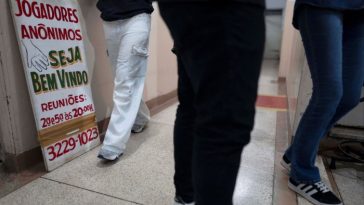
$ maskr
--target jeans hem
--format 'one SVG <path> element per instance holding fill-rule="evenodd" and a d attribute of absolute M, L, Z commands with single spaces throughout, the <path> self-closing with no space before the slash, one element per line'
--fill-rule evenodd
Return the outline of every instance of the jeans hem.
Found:
<path fill-rule="evenodd" d="M 292 175 L 290 177 L 296 182 L 300 184 L 314 184 L 321 181 L 321 178 L 315 179 L 307 179 L 309 180 L 305 179 L 301 179 L 297 178 Z"/>
<path fill-rule="evenodd" d="M 112 152 L 118 155 L 119 155 L 125 152 L 124 151 L 124 150 L 117 149 L 111 146 L 107 145 L 103 145 L 101 149 L 104 150 L 108 150 L 106 151 Z"/>

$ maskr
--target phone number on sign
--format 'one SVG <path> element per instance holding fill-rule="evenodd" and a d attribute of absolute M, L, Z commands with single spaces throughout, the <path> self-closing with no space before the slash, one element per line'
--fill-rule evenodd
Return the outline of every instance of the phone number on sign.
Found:
<path fill-rule="evenodd" d="M 94 140 L 98 139 L 99 135 L 98 131 L 96 127 L 93 127 L 82 132 L 77 135 L 56 143 L 56 144 L 52 145 L 47 148 L 48 154 L 50 158 L 47 160 L 52 161 L 56 159 L 56 158 L 60 157 L 69 153 L 73 150 L 78 146 L 83 146 L 89 143 Z"/>
<path fill-rule="evenodd" d="M 72 119 L 83 116 L 85 113 L 94 111 L 93 104 L 92 104 L 72 109 L 72 111 L 70 112 L 65 112 L 60 114 L 56 114 L 53 116 L 39 119 L 41 120 L 42 128 L 46 128 Z"/>

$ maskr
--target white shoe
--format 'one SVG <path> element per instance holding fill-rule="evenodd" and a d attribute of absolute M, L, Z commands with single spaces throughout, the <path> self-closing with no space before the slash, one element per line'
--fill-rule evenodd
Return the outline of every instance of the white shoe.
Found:
<path fill-rule="evenodd" d="M 146 125 L 133 125 L 131 132 L 134 133 L 140 133 L 144 130 L 145 126 Z"/>
<path fill-rule="evenodd" d="M 97 157 L 103 160 L 110 161 L 114 161 L 118 159 L 119 157 L 123 155 L 123 153 L 120 154 L 112 152 L 113 151 L 105 150 L 101 148 L 99 152 Z"/>

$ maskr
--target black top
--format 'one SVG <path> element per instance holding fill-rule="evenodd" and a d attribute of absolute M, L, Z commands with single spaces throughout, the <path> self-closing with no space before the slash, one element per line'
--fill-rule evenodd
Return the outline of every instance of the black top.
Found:
<path fill-rule="evenodd" d="M 147 13 L 149 14 L 153 12 L 153 8 L 152 5 L 151 0 L 99 0 L 97 4 L 97 8 L 101 11 L 101 18 L 106 21 L 112 21 L 130 18 L 136 15 L 143 13 Z"/>

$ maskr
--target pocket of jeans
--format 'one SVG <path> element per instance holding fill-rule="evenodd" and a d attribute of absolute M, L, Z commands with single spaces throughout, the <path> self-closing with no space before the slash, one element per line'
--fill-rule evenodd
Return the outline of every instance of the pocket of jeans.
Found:
<path fill-rule="evenodd" d="M 133 46 L 132 49 L 132 54 L 129 61 L 130 68 L 130 72 L 129 74 L 131 78 L 145 77 L 146 75 L 147 61 L 149 54 L 148 55 L 148 50 L 146 47 L 138 46 Z"/>
<path fill-rule="evenodd" d="M 143 47 L 133 46 L 132 50 L 132 54 L 135 55 L 144 57 L 148 57 L 149 56 L 148 53 L 148 49 Z"/>

